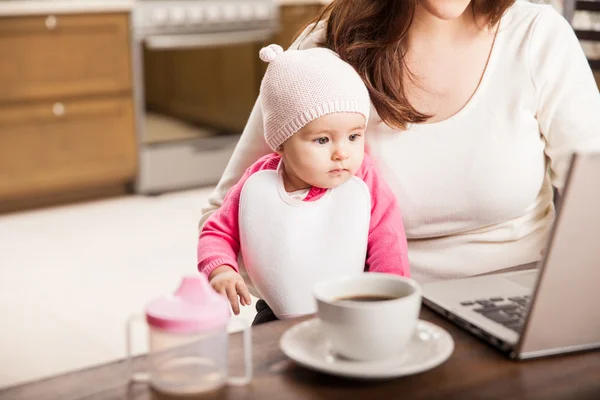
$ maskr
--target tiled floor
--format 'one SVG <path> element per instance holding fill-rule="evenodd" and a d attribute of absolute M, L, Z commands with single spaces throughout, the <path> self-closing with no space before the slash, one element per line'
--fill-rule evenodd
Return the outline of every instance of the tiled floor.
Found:
<path fill-rule="evenodd" d="M 0 216 L 0 381 L 0 388 L 122 358 L 125 354 L 124 325 L 129 315 L 141 311 L 147 301 L 157 296 L 174 291 L 182 275 L 195 273 L 197 226 L 201 208 L 205 205 L 211 189 L 202 189 L 151 197 L 135 196 Z M 140 325 L 135 331 L 136 353 L 145 350 L 145 331 Z M 255 312 L 252 306 L 243 308 L 242 318 L 250 322 Z"/>

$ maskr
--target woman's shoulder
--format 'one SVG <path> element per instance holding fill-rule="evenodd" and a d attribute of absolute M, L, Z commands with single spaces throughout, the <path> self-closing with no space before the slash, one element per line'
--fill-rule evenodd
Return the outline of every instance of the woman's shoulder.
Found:
<path fill-rule="evenodd" d="M 546 12 L 546 10 L 555 10 L 553 6 L 549 4 L 537 3 L 525 0 L 516 0 L 507 10 L 507 15 L 514 14 L 514 15 L 527 16 L 533 18 L 543 12 Z"/>
<path fill-rule="evenodd" d="M 561 54 L 578 49 L 580 45 L 568 21 L 551 5 L 533 3 L 522 0 L 517 0 L 507 11 L 501 23 L 501 29 L 508 47 L 515 49 L 515 55 L 524 55 L 531 73 L 535 73 L 538 68 L 542 67 L 543 60 L 552 60 L 549 64 L 545 62 L 545 68 L 554 63 L 568 62 L 568 59 L 560 60 Z"/>
<path fill-rule="evenodd" d="M 524 30 L 530 32 L 539 31 L 541 26 L 542 30 L 553 29 L 563 30 L 570 25 L 566 20 L 552 5 L 535 3 L 523 0 L 518 0 L 507 10 L 503 19 L 506 20 L 503 28 L 507 30 Z"/>

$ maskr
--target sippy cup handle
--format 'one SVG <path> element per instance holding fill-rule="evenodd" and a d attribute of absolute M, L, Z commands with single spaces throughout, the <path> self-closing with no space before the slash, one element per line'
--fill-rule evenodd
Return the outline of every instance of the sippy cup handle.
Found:
<path fill-rule="evenodd" d="M 145 383 L 150 381 L 150 374 L 146 372 L 135 372 L 133 368 L 132 355 L 132 328 L 134 323 L 144 323 L 144 319 L 142 315 L 134 315 L 130 316 L 127 322 L 126 333 L 126 342 L 127 364 L 128 369 L 130 377 L 130 381 L 134 383 Z"/>
<path fill-rule="evenodd" d="M 228 385 L 240 386 L 248 384 L 252 379 L 253 372 L 252 359 L 252 345 L 251 328 L 251 324 L 240 319 L 235 319 L 230 321 L 230 323 L 240 323 L 244 326 L 243 333 L 244 366 L 245 375 L 241 376 L 229 377 L 227 381 Z"/>

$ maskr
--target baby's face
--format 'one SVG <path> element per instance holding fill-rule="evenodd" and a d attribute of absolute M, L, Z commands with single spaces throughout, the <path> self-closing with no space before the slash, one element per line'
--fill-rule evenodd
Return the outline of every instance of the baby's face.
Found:
<path fill-rule="evenodd" d="M 358 113 L 333 113 L 321 117 L 308 124 L 286 141 L 283 145 L 283 149 L 279 152 L 282 156 L 287 174 L 308 185 L 323 188 L 334 188 L 344 183 L 354 175 L 361 165 L 364 157 L 364 138 L 366 121 L 363 115 Z"/>

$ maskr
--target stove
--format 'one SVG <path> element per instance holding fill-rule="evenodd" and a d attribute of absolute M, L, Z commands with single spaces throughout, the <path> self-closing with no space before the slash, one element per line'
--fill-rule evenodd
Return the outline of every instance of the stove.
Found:
<path fill-rule="evenodd" d="M 279 25 L 279 6 L 276 0 L 179 0 L 175 1 L 155 0 L 138 0 L 135 4 L 132 17 L 134 91 L 139 147 L 139 171 L 135 186 L 138 193 L 153 194 L 198 186 L 215 184 L 219 179 L 242 132 L 224 134 L 211 128 L 193 124 L 177 115 L 166 113 L 157 113 L 147 108 L 144 73 L 144 56 L 151 52 L 162 54 L 171 51 L 176 53 L 200 51 L 207 48 L 220 48 L 250 44 L 263 45 L 274 37 Z M 163 86 L 181 86 L 182 76 L 173 76 Z M 240 70 L 241 74 L 247 73 L 249 80 L 254 72 Z"/>

